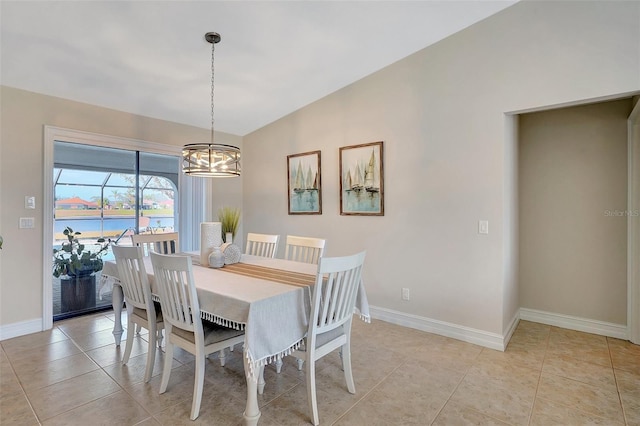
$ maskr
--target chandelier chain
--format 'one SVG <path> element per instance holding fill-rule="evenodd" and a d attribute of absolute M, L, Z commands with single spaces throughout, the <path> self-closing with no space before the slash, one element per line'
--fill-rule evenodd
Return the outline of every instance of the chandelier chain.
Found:
<path fill-rule="evenodd" d="M 211 136 L 210 134 L 211 144 L 215 143 L 214 142 L 214 86 L 214 62 L 215 42 L 212 42 L 211 65 Z"/>

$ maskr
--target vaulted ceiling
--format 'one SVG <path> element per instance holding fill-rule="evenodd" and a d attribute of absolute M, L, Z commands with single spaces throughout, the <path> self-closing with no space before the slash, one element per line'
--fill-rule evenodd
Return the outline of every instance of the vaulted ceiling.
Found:
<path fill-rule="evenodd" d="M 496 1 L 460 0 L 429 1 L 39 1 L 0 1 L 1 34 L 1 65 L 0 84 L 156 118 L 208 128 L 211 123 L 211 45 L 204 40 L 204 34 L 213 30 L 223 37 L 215 51 L 215 129 L 238 135 L 245 135 L 267 124 L 514 4 L 517 0 Z"/>

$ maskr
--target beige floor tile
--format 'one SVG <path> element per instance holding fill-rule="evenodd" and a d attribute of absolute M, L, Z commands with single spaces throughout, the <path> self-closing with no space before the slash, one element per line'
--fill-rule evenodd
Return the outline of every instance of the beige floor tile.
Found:
<path fill-rule="evenodd" d="M 452 402 L 448 402 L 438 415 L 437 419 L 431 424 L 434 426 L 448 426 L 452 425 L 465 426 L 477 425 L 488 426 L 508 426 L 509 424 L 494 418 L 488 416 L 480 412 L 460 404 Z"/>
<path fill-rule="evenodd" d="M 100 367 L 106 367 L 115 364 L 120 363 L 124 354 L 125 348 L 124 340 L 123 342 L 119 347 L 114 343 L 94 349 L 86 351 L 87 355 L 95 361 Z M 148 342 L 141 338 L 135 338 L 133 342 L 132 349 L 130 357 L 133 357 L 147 353 L 148 346 Z"/>
<path fill-rule="evenodd" d="M 495 362 L 495 360 L 489 359 L 487 360 L 480 360 L 471 367 L 465 376 L 463 383 L 472 383 L 478 386 L 484 386 L 504 389 L 511 393 L 516 394 L 524 400 L 533 401 L 535 395 L 535 391 L 541 374 L 537 370 L 515 364 L 511 365 L 501 362 Z"/>
<path fill-rule="evenodd" d="M 615 422 L 623 422 L 622 408 L 620 402 L 617 391 L 598 387 L 562 377 L 546 373 L 543 373 L 538 387 L 537 398 L 541 398 L 556 403 L 578 409 Z"/>
<path fill-rule="evenodd" d="M 92 372 L 42 388 L 27 392 L 27 395 L 36 413 L 41 420 L 45 420 L 120 390 L 120 387 L 105 373 L 101 370 L 97 370 Z"/>
<path fill-rule="evenodd" d="M 55 324 L 62 332 L 71 338 L 81 337 L 101 331 L 108 330 L 111 332 L 113 330 L 114 322 L 103 315 L 95 315 L 97 316 L 82 317 L 76 318 L 58 323 Z"/>
<path fill-rule="evenodd" d="M 24 393 L 21 391 L 10 394 L 3 394 L 0 398 L 0 423 L 4 425 L 38 425 L 39 423 L 35 414 Z M 5 386 L 3 382 L 1 386 Z"/>
<path fill-rule="evenodd" d="M 614 371 L 623 408 L 626 420 L 629 425 L 640 425 L 640 374 L 616 369 Z"/>
<path fill-rule="evenodd" d="M 475 377 L 468 379 L 465 377 L 451 398 L 451 401 L 467 407 L 472 408 L 486 415 L 511 424 L 526 424 L 529 418 L 533 404 L 533 393 L 535 389 L 530 390 L 516 386 L 504 386 L 506 383 L 498 381 L 485 382 Z"/>
<path fill-rule="evenodd" d="M 527 368 L 532 370 L 541 371 L 546 352 L 545 350 L 525 348 L 518 345 L 510 343 L 505 352 L 484 348 L 477 359 L 477 362 L 486 363 L 492 363 L 501 364 L 507 366 L 517 366 Z"/>
<path fill-rule="evenodd" d="M 125 389 L 139 404 L 154 416 L 164 410 L 177 404 L 186 399 L 191 400 L 193 392 L 194 380 L 194 370 L 192 365 L 180 365 L 172 370 L 166 392 L 159 395 L 159 391 L 161 380 L 161 375 L 156 375 L 147 383 L 140 381 L 130 386 Z"/>
<path fill-rule="evenodd" d="M 154 416 L 161 424 L 172 425 L 202 425 L 233 426 L 240 425 L 242 421 L 242 417 L 244 410 L 243 402 L 227 394 L 225 388 L 217 388 L 213 386 L 205 386 L 203 390 L 202 400 L 198 418 L 194 421 L 189 420 L 192 406 L 192 398 L 184 400 L 173 406 L 162 411 Z"/>
<path fill-rule="evenodd" d="M 103 346 L 107 346 L 115 343 L 113 334 L 112 333 L 112 328 L 106 329 L 89 333 L 90 334 L 79 334 L 74 337 L 73 336 L 73 340 L 82 350 L 86 351 L 99 348 Z M 124 340 L 125 334 L 123 334 L 123 339 L 121 344 L 124 344 Z"/>
<path fill-rule="evenodd" d="M 130 357 L 126 365 L 119 363 L 109 365 L 104 367 L 104 371 L 116 381 L 120 385 L 125 388 L 130 387 L 136 383 L 144 381 L 144 377 L 146 369 L 147 355 L 146 353 L 134 357 Z M 165 357 L 165 353 L 156 348 L 156 352 L 152 377 L 161 376 Z M 180 365 L 177 361 L 173 360 L 173 366 L 174 368 Z"/>
<path fill-rule="evenodd" d="M 640 345 L 636 345 L 630 342 L 612 338 L 608 338 L 609 348 L 614 368 L 633 372 L 640 375 Z"/>
<path fill-rule="evenodd" d="M 352 355 L 356 395 L 347 391 L 340 358 L 336 352 L 321 359 L 316 366 L 317 390 L 321 424 L 348 426 L 432 424 L 437 425 L 546 425 L 623 424 L 640 426 L 640 374 L 638 367 L 640 348 L 628 342 L 520 320 L 505 352 L 495 351 L 453 339 L 374 320 L 370 325 L 356 319 L 353 324 Z M 152 380 L 143 384 L 148 334 L 135 335 L 131 361 L 125 366 L 120 365 L 125 343 L 116 348 L 112 332 L 114 321 L 113 312 L 56 322 L 53 330 L 0 342 L 0 415 L 2 424 L 38 424 L 37 413 L 42 424 L 131 424 L 146 425 L 203 424 L 242 425 L 246 398 L 246 383 L 241 347 L 230 353 L 223 368 L 214 354 L 207 362 L 201 417 L 195 422 L 189 421 L 194 381 L 194 356 L 178 348 L 172 356 L 173 368 L 168 389 L 163 395 L 159 394 L 163 353 L 158 350 Z M 266 391 L 257 398 L 262 411 L 259 426 L 309 425 L 305 370 L 299 371 L 294 357 L 285 357 L 282 373 L 276 374 L 274 364 L 265 368 Z M 94 370 L 81 375 L 87 366 Z M 81 374 L 70 379 L 64 374 Z M 48 379 L 58 382 L 46 386 Z"/>
<path fill-rule="evenodd" d="M 615 379 L 612 368 L 579 360 L 575 358 L 556 354 L 550 354 L 545 359 L 543 368 L 543 372 L 571 379 L 595 386 L 615 391 L 616 387 Z"/>
<path fill-rule="evenodd" d="M 12 354 L 20 352 L 29 349 L 36 348 L 64 340 L 68 340 L 68 337 L 56 327 L 55 327 L 50 330 L 31 334 L 6 340 L 4 340 L 0 343 L 8 358 L 10 358 Z"/>
<path fill-rule="evenodd" d="M 125 391 L 121 390 L 56 416 L 43 422 L 43 426 L 51 426 L 58 425 L 62 426 L 75 425 L 106 424 L 121 425 L 133 425 L 151 417 L 149 413 L 145 410 L 128 394 Z"/>
<path fill-rule="evenodd" d="M 598 425 L 607 426 L 624 425 L 624 422 L 617 422 L 609 418 L 604 418 L 558 403 L 540 398 L 535 402 L 530 425 L 535 426 L 564 425 Z"/>
<path fill-rule="evenodd" d="M 14 352 L 8 357 L 16 370 L 23 370 L 32 366 L 53 361 L 73 355 L 81 353 L 81 349 L 70 339 L 68 339 L 40 346 L 35 349 L 30 348 Z"/>
<path fill-rule="evenodd" d="M 25 364 L 16 369 L 16 374 L 26 391 L 38 389 L 69 379 L 73 378 L 98 369 L 98 365 L 84 353 L 79 353 L 68 357 L 45 363 Z"/>
<path fill-rule="evenodd" d="M 394 372 L 367 395 L 336 424 L 359 424 L 368 421 L 375 425 L 392 424 L 415 425 L 430 424 L 445 404 L 462 378 L 462 373 L 447 370 L 415 360 L 411 360 L 397 368 Z"/>
<path fill-rule="evenodd" d="M 604 346 L 600 344 L 584 343 L 573 341 L 562 342 L 561 340 L 556 340 L 553 344 L 550 343 L 547 353 L 552 355 L 570 357 L 575 359 L 608 367 L 612 367 L 611 357 L 609 353 L 608 347 Z"/>

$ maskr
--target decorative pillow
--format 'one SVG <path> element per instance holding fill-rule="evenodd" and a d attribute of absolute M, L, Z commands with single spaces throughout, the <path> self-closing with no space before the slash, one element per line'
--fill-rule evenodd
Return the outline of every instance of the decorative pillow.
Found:
<path fill-rule="evenodd" d="M 239 262 L 242 254 L 239 246 L 232 244 L 226 243 L 221 246 L 221 249 L 223 252 L 225 260 L 225 264 L 233 264 Z"/>

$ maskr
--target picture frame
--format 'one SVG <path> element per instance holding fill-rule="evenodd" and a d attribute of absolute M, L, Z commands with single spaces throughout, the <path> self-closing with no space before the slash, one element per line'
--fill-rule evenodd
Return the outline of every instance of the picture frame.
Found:
<path fill-rule="evenodd" d="M 322 196 L 321 173 L 321 151 L 317 150 L 298 154 L 287 155 L 287 168 L 288 172 L 287 187 L 288 211 L 288 215 L 301 215 L 322 214 Z"/>
<path fill-rule="evenodd" d="M 340 193 L 340 215 L 384 216 L 384 192 L 383 141 L 375 142 L 343 147 L 339 147 Z"/>

